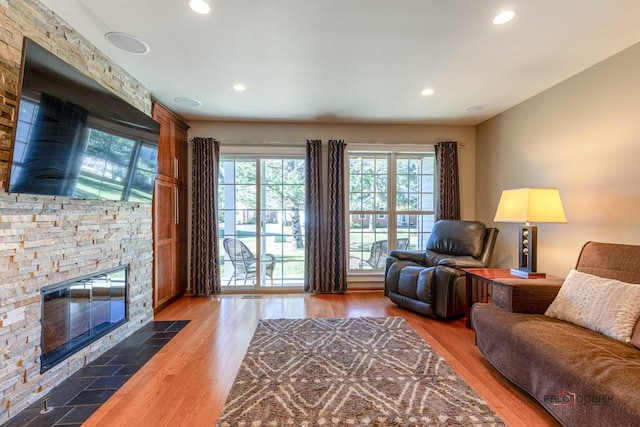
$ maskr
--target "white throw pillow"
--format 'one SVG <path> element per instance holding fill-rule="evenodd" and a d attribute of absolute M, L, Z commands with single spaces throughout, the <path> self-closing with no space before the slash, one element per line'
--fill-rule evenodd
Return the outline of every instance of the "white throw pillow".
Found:
<path fill-rule="evenodd" d="M 606 335 L 626 343 L 630 341 L 634 326 L 640 315 L 640 285 L 627 283 L 571 270 L 564 282 L 558 294 L 545 313 L 545 315 L 572 323 Z"/>

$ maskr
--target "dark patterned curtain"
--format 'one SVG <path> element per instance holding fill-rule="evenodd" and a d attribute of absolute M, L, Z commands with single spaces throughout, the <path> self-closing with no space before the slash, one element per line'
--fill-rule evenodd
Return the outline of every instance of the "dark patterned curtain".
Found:
<path fill-rule="evenodd" d="M 453 141 L 440 142 L 435 145 L 436 169 L 438 187 L 436 191 L 437 195 L 436 206 L 436 220 L 447 219 L 460 219 L 460 197 L 458 167 L 457 150 L 457 143 Z"/>
<path fill-rule="evenodd" d="M 305 178 L 306 184 L 305 207 L 305 267 L 304 290 L 307 292 L 320 292 L 322 287 L 323 277 L 323 262 L 322 249 L 323 245 L 322 232 L 322 159 L 321 140 L 307 140 L 306 147 L 306 159 Z"/>
<path fill-rule="evenodd" d="M 345 152 L 346 144 L 341 140 L 329 140 L 329 147 L 327 176 L 328 198 L 325 206 L 323 197 L 322 186 L 323 169 L 322 164 L 322 145 L 320 140 L 309 140 L 306 147 L 306 185 L 307 189 L 305 203 L 305 251 L 306 257 L 304 290 L 308 292 L 321 293 L 343 293 L 347 291 L 346 272 L 346 242 L 344 230 L 345 218 L 345 183 L 344 179 L 345 165 Z"/>
<path fill-rule="evenodd" d="M 326 292 L 345 293 L 347 289 L 346 270 L 347 250 L 344 230 L 345 220 L 345 153 L 346 145 L 343 140 L 329 140 L 328 169 L 328 195 L 327 218 L 327 239 L 328 263 L 327 267 Z"/>
<path fill-rule="evenodd" d="M 219 167 L 219 142 L 212 138 L 204 138 L 196 137 L 192 139 L 193 144 L 192 179 L 192 223 L 191 256 L 191 284 L 194 295 L 203 296 L 220 293 L 221 289 L 217 223 L 218 211 L 216 199 Z"/>

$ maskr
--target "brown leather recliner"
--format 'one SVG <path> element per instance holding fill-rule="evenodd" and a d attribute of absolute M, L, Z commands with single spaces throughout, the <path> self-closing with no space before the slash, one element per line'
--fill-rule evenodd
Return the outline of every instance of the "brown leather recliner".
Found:
<path fill-rule="evenodd" d="M 465 315 L 466 293 L 465 274 L 460 268 L 486 268 L 490 262 L 498 232 L 498 228 L 488 228 L 482 223 L 477 221 L 441 220 L 435 223 L 425 251 L 392 250 L 386 260 L 385 281 L 385 294 L 397 305 L 425 315 L 443 318 L 450 318 Z"/>

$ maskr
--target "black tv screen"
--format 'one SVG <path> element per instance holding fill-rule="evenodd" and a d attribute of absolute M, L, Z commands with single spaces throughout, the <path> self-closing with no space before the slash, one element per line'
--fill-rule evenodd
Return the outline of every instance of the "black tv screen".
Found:
<path fill-rule="evenodd" d="M 133 201 L 152 201 L 160 125 L 150 117 L 28 38 L 24 39 L 18 110 L 16 117 L 10 173 L 7 190 L 12 193 L 19 193 Z"/>

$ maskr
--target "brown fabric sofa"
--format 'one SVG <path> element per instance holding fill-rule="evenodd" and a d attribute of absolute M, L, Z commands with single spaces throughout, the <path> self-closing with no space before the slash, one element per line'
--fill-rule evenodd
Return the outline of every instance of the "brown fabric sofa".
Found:
<path fill-rule="evenodd" d="M 492 304 L 476 304 L 472 307 L 471 318 L 476 334 L 476 344 L 487 359 L 499 372 L 534 398 L 559 421 L 567 426 L 640 426 L 640 349 L 630 345 L 565 321 L 543 315 L 561 286 L 542 282 L 537 285 L 522 281 L 512 280 L 499 285 Z M 583 248 L 577 263 L 576 270 L 589 274 L 640 285 L 640 246 L 588 242 Z M 504 295 L 509 295 L 510 300 L 505 300 Z"/>

